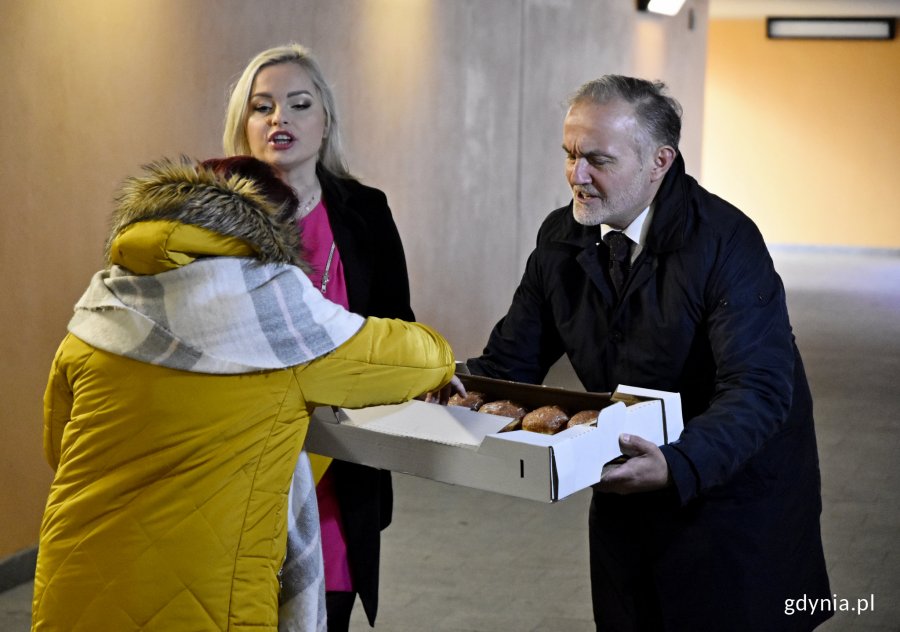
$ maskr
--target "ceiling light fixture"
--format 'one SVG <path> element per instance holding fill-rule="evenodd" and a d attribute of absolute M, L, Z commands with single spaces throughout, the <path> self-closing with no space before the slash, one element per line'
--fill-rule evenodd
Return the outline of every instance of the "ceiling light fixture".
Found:
<path fill-rule="evenodd" d="M 841 17 L 768 17 L 767 22 L 767 36 L 771 39 L 835 39 L 858 40 L 889 40 L 895 38 L 895 18 Z"/>
<path fill-rule="evenodd" d="M 676 16 L 684 4 L 685 0 L 638 0 L 638 10 L 645 11 L 670 16 Z"/>

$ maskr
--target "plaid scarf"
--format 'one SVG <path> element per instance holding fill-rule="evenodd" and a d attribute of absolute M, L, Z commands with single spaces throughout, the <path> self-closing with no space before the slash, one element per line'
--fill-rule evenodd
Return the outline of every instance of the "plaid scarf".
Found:
<path fill-rule="evenodd" d="M 261 264 L 251 258 L 213 257 L 155 275 L 135 275 L 119 265 L 96 273 L 87 290 L 78 302 L 68 328 L 71 333 L 96 348 L 144 362 L 187 371 L 220 374 L 238 374 L 284 368 L 306 363 L 335 349 L 355 334 L 363 324 L 364 319 L 325 299 L 298 267 L 280 264 Z"/>
<path fill-rule="evenodd" d="M 281 573 L 281 590 L 279 598 L 279 632 L 326 632 L 326 621 L 324 571 L 316 490 L 308 456 L 303 449 L 295 467 L 289 495 L 287 542 L 286 556 Z"/>

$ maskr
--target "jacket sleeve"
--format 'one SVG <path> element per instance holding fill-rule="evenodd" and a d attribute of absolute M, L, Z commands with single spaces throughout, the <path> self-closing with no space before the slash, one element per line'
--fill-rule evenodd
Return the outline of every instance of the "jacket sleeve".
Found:
<path fill-rule="evenodd" d="M 60 346 L 53 361 L 47 386 L 45 390 L 43 401 L 44 418 L 43 437 L 43 445 L 46 460 L 55 471 L 58 467 L 60 461 L 62 437 L 65 426 L 70 421 L 73 402 L 73 394 L 66 369 L 66 345 L 65 340 Z"/>
<path fill-rule="evenodd" d="M 735 232 L 722 242 L 706 288 L 706 322 L 709 342 L 716 368 L 715 388 L 709 407 L 688 422 L 680 439 L 662 448 L 682 504 L 714 487 L 728 482 L 784 425 L 790 412 L 794 383 L 795 346 L 788 317 L 784 289 L 760 234 L 753 224 L 740 224 Z"/>
<path fill-rule="evenodd" d="M 436 390 L 448 383 L 454 374 L 454 358 L 449 343 L 438 333 L 426 325 L 399 320 L 370 317 L 359 331 L 353 337 L 330 354 L 295 369 L 305 400 L 311 405 L 329 405 L 353 408 L 403 402 L 427 392 Z"/>

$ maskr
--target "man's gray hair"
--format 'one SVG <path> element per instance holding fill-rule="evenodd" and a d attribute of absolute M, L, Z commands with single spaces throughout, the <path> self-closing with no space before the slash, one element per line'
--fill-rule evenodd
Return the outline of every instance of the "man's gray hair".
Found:
<path fill-rule="evenodd" d="M 670 146 L 677 150 L 680 138 L 682 109 L 677 100 L 665 94 L 666 86 L 663 82 L 657 81 L 653 82 L 642 79 L 619 75 L 606 75 L 581 85 L 568 100 L 569 107 L 584 102 L 603 104 L 620 99 L 632 105 L 639 125 L 644 132 L 657 144 Z"/>

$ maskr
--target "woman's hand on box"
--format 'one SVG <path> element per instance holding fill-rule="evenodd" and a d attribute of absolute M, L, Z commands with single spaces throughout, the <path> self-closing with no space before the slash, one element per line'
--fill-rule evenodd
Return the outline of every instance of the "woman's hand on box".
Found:
<path fill-rule="evenodd" d="M 425 401 L 431 403 L 437 403 L 442 405 L 446 405 L 450 397 L 455 393 L 459 393 L 463 398 L 467 395 L 466 390 L 459 378 L 454 375 L 449 383 L 438 391 L 430 392 L 426 394 Z"/>

